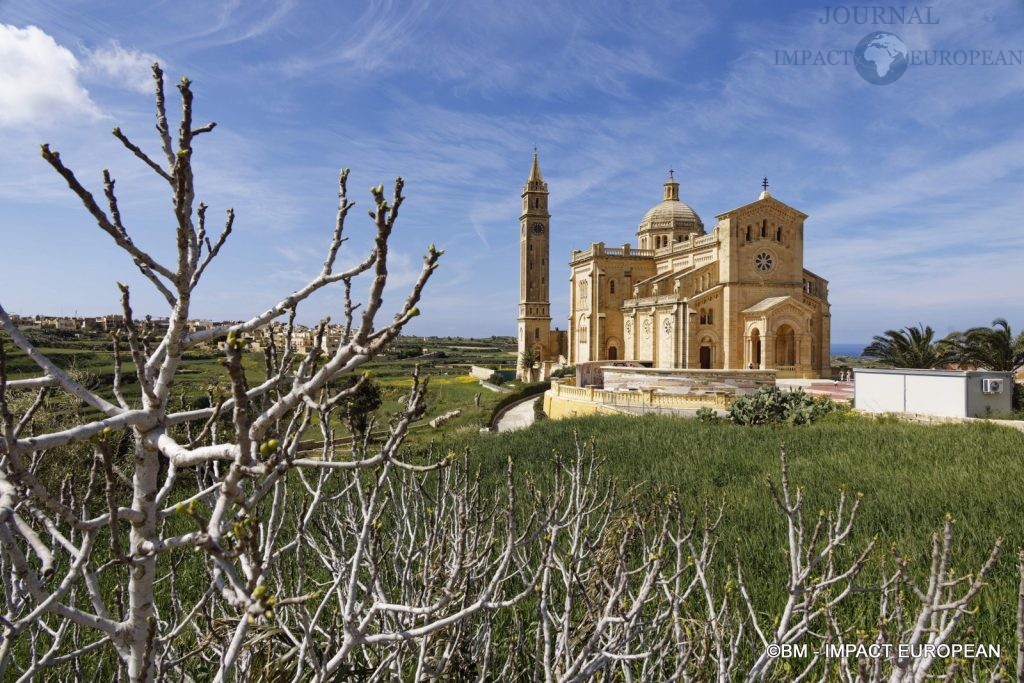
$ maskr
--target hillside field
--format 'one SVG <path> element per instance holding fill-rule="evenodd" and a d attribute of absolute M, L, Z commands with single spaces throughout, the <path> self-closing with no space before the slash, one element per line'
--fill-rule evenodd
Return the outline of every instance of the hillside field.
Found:
<path fill-rule="evenodd" d="M 864 576 L 866 585 L 895 547 L 914 560 L 912 570 L 922 577 L 928 574 L 932 533 L 941 530 L 947 512 L 955 519 L 955 566 L 960 574 L 980 568 L 998 537 L 1006 538 L 1005 549 L 989 586 L 982 591 L 977 616 L 965 623 L 960 640 L 1001 644 L 1004 656 L 1015 656 L 1014 632 L 1018 583 L 1016 551 L 1024 545 L 1024 502 L 1024 433 L 985 424 L 926 426 L 838 414 L 812 426 L 751 428 L 666 417 L 602 416 L 536 424 L 528 430 L 498 435 L 455 435 L 436 441 L 435 449 L 467 449 L 490 481 L 500 482 L 507 457 L 515 461 L 519 476 L 545 482 L 554 452 L 574 454 L 574 433 L 584 442 L 594 442 L 606 475 L 623 488 L 634 486 L 653 505 L 671 488 L 696 512 L 705 502 L 725 501 L 726 511 L 720 533 L 725 543 L 718 559 L 730 560 L 736 543 L 755 600 L 763 611 L 777 610 L 784 602 L 786 568 L 784 523 L 767 490 L 766 479 L 779 480 L 779 447 L 784 443 L 790 458 L 791 481 L 806 488 L 808 519 L 820 509 L 833 509 L 841 487 L 864 494 L 862 508 L 848 552 L 855 553 L 877 534 L 876 550 Z M 875 596 L 867 594 L 853 604 L 858 627 L 871 631 Z"/>
<path fill-rule="evenodd" d="M 414 364 L 430 379 L 427 412 L 404 446 L 408 459 L 435 458 L 449 451 L 466 454 L 494 489 L 502 481 L 507 458 L 514 460 L 519 481 L 534 480 L 542 487 L 551 478 L 553 453 L 574 454 L 574 438 L 595 446 L 606 477 L 624 490 L 632 486 L 647 505 L 655 506 L 671 490 L 692 510 L 725 501 L 718 578 L 727 581 L 735 549 L 744 563 L 744 574 L 760 611 L 771 613 L 783 604 L 786 572 L 784 519 L 774 506 L 765 481 L 779 476 L 779 447 L 784 444 L 790 457 L 792 480 L 806 489 L 808 516 L 833 508 L 840 489 L 864 493 L 861 515 L 846 551 L 853 555 L 877 534 L 877 547 L 863 577 L 868 586 L 896 548 L 913 560 L 912 570 L 920 577 L 927 576 L 932 533 L 940 530 L 947 512 L 955 518 L 955 567 L 964 573 L 979 569 L 998 537 L 1006 538 L 1006 547 L 990 583 L 977 601 L 978 613 L 961 626 L 960 641 L 1000 644 L 1005 657 L 1013 657 L 1018 581 L 1016 554 L 1024 544 L 1024 433 L 985 424 L 924 426 L 839 413 L 813 425 L 748 428 L 667 417 L 604 416 L 538 423 L 526 430 L 504 434 L 479 434 L 501 395 L 485 390 L 466 375 L 470 364 L 510 367 L 515 362 L 514 339 L 401 338 L 392 355 L 367 364 L 381 388 L 383 403 L 376 416 L 379 430 L 402 405 Z M 36 332 L 34 341 L 62 365 L 92 376 L 91 383 L 108 393 L 112 365 L 108 340 L 103 337 L 80 338 Z M 201 398 L 210 385 L 224 382 L 219 352 L 211 347 L 189 354 L 177 388 L 184 399 Z M 850 621 L 870 633 L 874 628 L 875 596 L 868 591 L 846 605 Z M 9 370 L 14 378 L 37 375 L 28 358 L 8 345 Z M 463 414 L 436 431 L 424 425 L 427 419 L 458 408 Z M 252 382 L 262 377 L 262 354 L 250 353 L 245 360 Z M 136 390 L 129 373 L 127 394 Z M 311 428 L 308 438 L 315 438 L 320 430 Z M 482 405 L 472 405 L 479 392 Z"/>

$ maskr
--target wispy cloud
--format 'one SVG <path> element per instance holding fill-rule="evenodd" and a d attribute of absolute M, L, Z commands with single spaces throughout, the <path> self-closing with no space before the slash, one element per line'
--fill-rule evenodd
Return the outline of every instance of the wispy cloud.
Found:
<path fill-rule="evenodd" d="M 110 41 L 105 46 L 85 50 L 83 72 L 85 77 L 102 81 L 105 84 L 117 87 L 124 87 L 147 95 L 153 93 L 152 63 L 161 61 L 158 56 L 135 49 L 125 49 L 116 41 Z"/>

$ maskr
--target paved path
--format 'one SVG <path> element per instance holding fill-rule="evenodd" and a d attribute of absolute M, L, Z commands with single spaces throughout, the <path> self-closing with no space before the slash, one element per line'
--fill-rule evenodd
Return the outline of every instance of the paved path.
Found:
<path fill-rule="evenodd" d="M 852 402 L 854 398 L 854 386 L 853 382 L 823 382 L 812 384 L 806 388 L 806 392 L 811 395 L 820 395 L 827 396 L 835 400 L 840 400 Z"/>
<path fill-rule="evenodd" d="M 526 428 L 533 424 L 534 420 L 534 405 L 537 401 L 542 399 L 543 394 L 531 400 L 527 400 L 511 408 L 503 414 L 498 423 L 497 428 L 497 432 L 503 432 Z"/>
<path fill-rule="evenodd" d="M 813 396 L 827 396 L 834 400 L 853 401 L 854 395 L 854 385 L 853 381 L 843 382 L 836 382 L 818 379 L 778 379 L 776 385 L 783 389 L 790 389 L 801 388 L 807 393 Z"/>

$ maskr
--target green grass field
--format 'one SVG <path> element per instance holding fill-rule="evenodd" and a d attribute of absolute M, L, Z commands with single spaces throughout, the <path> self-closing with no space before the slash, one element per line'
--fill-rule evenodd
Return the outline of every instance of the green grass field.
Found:
<path fill-rule="evenodd" d="M 779 479 L 779 446 L 784 443 L 790 455 L 792 481 L 806 488 L 808 515 L 833 507 L 841 487 L 865 494 L 855 534 L 845 550 L 852 554 L 878 535 L 877 550 L 864 576 L 870 580 L 894 546 L 914 560 L 913 569 L 920 576 L 927 576 L 932 532 L 941 530 L 947 511 L 955 517 L 955 566 L 960 574 L 980 568 L 998 536 L 1006 538 L 1006 549 L 989 586 L 982 592 L 978 615 L 965 624 L 980 642 L 999 643 L 1005 653 L 1013 653 L 1017 587 L 1016 550 L 1023 546 L 1024 434 L 1007 428 L 984 425 L 926 426 L 840 415 L 810 426 L 749 428 L 664 417 L 602 416 L 536 424 L 528 430 L 498 435 L 456 435 L 437 445 L 455 449 L 469 448 L 492 483 L 500 481 L 506 457 L 513 457 L 521 475 L 546 480 L 553 452 L 573 453 L 573 434 L 595 442 L 607 476 L 623 486 L 639 485 L 641 495 L 655 502 L 665 489 L 675 489 L 687 505 L 698 511 L 705 500 L 725 501 L 726 511 L 720 534 L 729 543 L 738 543 L 750 587 L 760 608 L 769 612 L 783 604 L 786 571 L 784 520 L 774 507 L 766 486 L 767 478 Z M 850 613 L 864 629 L 871 630 L 875 597 L 868 595 L 849 604 Z"/>
<path fill-rule="evenodd" d="M 980 568 L 997 537 L 1006 538 L 1006 550 L 977 605 L 979 612 L 964 624 L 962 640 L 999 644 L 1008 655 L 1013 654 L 1017 587 L 1016 550 L 1024 546 L 1024 433 L 984 424 L 925 426 L 841 414 L 812 425 L 747 428 L 666 417 L 597 417 L 543 422 L 523 431 L 500 435 L 479 433 L 501 395 L 485 390 L 466 375 L 469 364 L 492 365 L 514 362 L 513 339 L 477 340 L 402 338 L 403 355 L 367 364 L 381 388 L 383 404 L 377 412 L 378 429 L 399 410 L 412 382 L 408 377 L 416 363 L 430 380 L 427 414 L 421 422 L 458 408 L 463 414 L 440 429 L 423 427 L 411 432 L 405 446 L 407 458 L 465 450 L 493 488 L 500 484 L 508 456 L 516 462 L 519 478 L 531 477 L 543 484 L 551 474 L 552 452 L 572 453 L 574 434 L 595 444 L 607 478 L 623 488 L 634 486 L 651 506 L 673 489 L 690 509 L 699 510 L 706 500 L 726 503 L 720 577 L 729 576 L 724 565 L 736 543 L 758 608 L 769 613 L 781 607 L 786 571 L 784 520 L 774 507 L 765 482 L 778 477 L 780 445 L 784 444 L 790 456 L 792 480 L 806 488 L 808 515 L 832 508 L 842 487 L 865 495 L 855 534 L 845 551 L 852 556 L 877 534 L 877 548 L 864 577 L 869 582 L 895 547 L 911 559 L 917 576 L 927 575 L 932 533 L 941 529 L 947 511 L 956 519 L 955 566 L 960 573 Z M 93 375 L 98 386 L 106 388 L 113 369 L 107 342 L 99 339 L 68 340 L 46 337 L 44 349 L 61 364 Z M 177 380 L 178 393 L 201 396 L 208 385 L 226 379 L 215 349 L 206 349 L 187 359 Z M 848 618 L 865 630 L 873 630 L 874 597 L 867 593 L 846 605 Z M 29 360 L 8 345 L 9 368 L 14 378 L 37 375 Z M 253 352 L 245 358 L 252 382 L 262 377 L 262 356 Z M 418 360 L 411 354 L 426 349 L 433 355 Z M 478 392 L 482 405 L 472 405 Z"/>

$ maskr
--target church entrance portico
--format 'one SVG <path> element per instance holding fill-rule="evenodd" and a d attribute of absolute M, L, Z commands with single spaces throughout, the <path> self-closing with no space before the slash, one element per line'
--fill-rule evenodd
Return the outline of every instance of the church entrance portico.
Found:
<path fill-rule="evenodd" d="M 813 353 L 814 339 L 808 330 L 811 310 L 802 303 L 788 296 L 768 298 L 744 310 L 745 323 L 745 367 L 756 369 L 775 369 L 779 378 L 806 377 L 816 377 L 817 373 L 813 365 Z"/>

